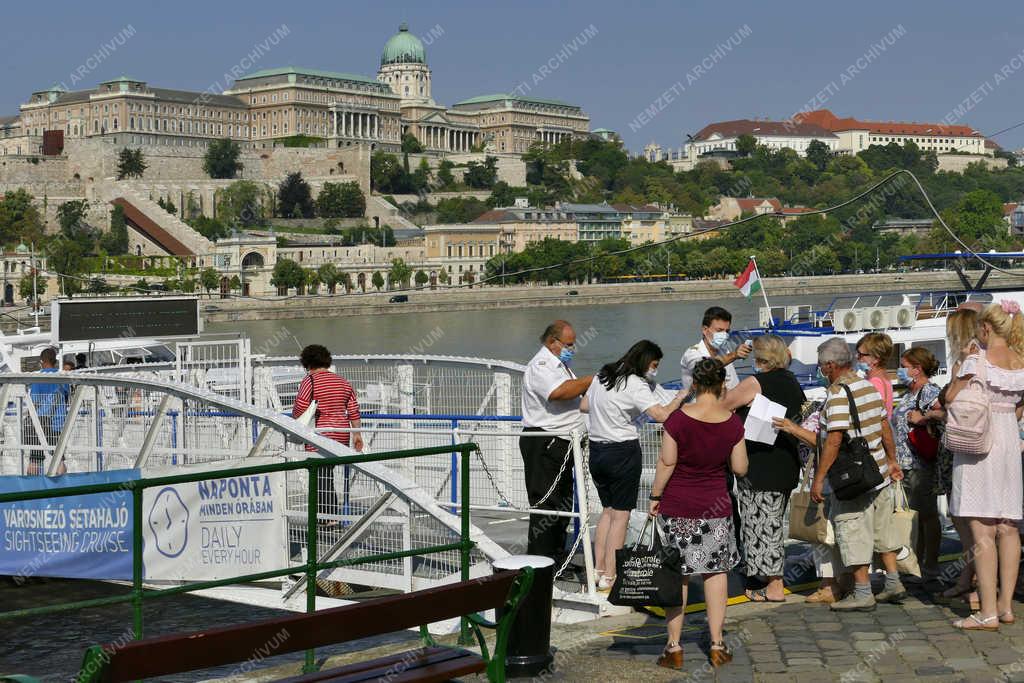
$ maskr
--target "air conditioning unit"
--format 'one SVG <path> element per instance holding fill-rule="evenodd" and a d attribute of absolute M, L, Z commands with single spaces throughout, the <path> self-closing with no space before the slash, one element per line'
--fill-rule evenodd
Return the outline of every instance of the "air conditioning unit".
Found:
<path fill-rule="evenodd" d="M 792 323 L 800 324 L 801 323 L 807 323 L 812 321 L 812 306 L 808 305 L 785 306 L 786 320 Z"/>
<path fill-rule="evenodd" d="M 901 305 L 893 308 L 891 316 L 891 325 L 895 327 L 906 328 L 912 327 L 917 318 L 917 312 L 914 306 L 910 305 Z"/>
<path fill-rule="evenodd" d="M 864 309 L 836 309 L 833 314 L 833 329 L 837 332 L 849 332 L 858 331 L 864 329 L 863 324 Z"/>
<path fill-rule="evenodd" d="M 875 330 L 884 329 L 890 327 L 891 307 L 873 307 L 865 310 L 864 317 L 865 328 Z"/>

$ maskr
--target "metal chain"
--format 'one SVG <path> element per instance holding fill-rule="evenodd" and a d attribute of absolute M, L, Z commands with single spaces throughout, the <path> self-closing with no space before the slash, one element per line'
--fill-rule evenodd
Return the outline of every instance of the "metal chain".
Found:
<path fill-rule="evenodd" d="M 502 502 L 507 506 L 515 510 L 520 510 L 508 498 L 500 488 L 492 473 L 487 466 L 482 454 L 482 450 L 478 448 L 475 452 L 480 464 L 484 471 L 487 478 Z"/>
<path fill-rule="evenodd" d="M 571 442 L 567 449 L 566 454 L 558 474 L 554 479 L 551 486 L 541 499 L 530 506 L 535 508 L 544 503 L 552 495 L 561 479 L 567 464 L 571 458 L 572 450 Z"/>
<path fill-rule="evenodd" d="M 582 524 L 589 524 L 589 516 L 590 510 L 579 510 L 579 519 L 581 526 L 581 530 L 578 534 L 575 542 L 562 565 L 554 575 L 555 579 L 559 578 L 569 565 L 574 556 L 578 551 L 583 539 Z M 587 489 L 589 482 L 589 441 L 586 447 L 581 444 L 581 447 L 583 478 L 582 486 Z M 585 579 L 580 592 L 586 592 L 587 579 Z M 576 488 L 579 489 L 581 483 L 577 481 Z"/>

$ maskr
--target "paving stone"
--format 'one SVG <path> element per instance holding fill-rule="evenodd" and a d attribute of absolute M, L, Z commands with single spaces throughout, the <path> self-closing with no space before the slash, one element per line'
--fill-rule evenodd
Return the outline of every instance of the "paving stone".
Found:
<path fill-rule="evenodd" d="M 954 673 L 953 669 L 944 665 L 936 665 L 932 666 L 915 667 L 915 673 L 920 676 L 925 676 L 946 675 Z"/>

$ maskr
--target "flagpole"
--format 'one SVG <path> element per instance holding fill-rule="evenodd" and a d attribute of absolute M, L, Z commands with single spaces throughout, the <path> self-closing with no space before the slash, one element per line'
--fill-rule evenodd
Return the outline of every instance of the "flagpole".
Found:
<path fill-rule="evenodd" d="M 750 259 L 754 266 L 755 272 L 757 275 L 760 286 L 766 307 L 768 308 L 768 320 L 772 321 L 771 312 L 771 308 L 768 300 L 764 281 L 760 274 L 756 261 L 756 257 L 751 254 Z"/>

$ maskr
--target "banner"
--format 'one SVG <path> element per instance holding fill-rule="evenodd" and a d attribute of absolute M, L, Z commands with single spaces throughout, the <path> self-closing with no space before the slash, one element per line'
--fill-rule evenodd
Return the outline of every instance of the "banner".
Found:
<path fill-rule="evenodd" d="M 147 489 L 143 497 L 143 527 L 145 576 L 147 580 L 171 580 L 184 581 L 213 580 L 284 568 L 286 564 L 285 473 L 274 473 L 216 479 Z M 145 471 L 146 478 L 224 469 L 224 462 L 192 467 L 180 467 Z M 249 458 L 244 461 L 245 466 L 275 463 L 282 460 L 267 458 Z"/>
<path fill-rule="evenodd" d="M 112 492 L 0 504 L 0 574 L 26 578 L 33 576 L 130 580 L 132 576 L 132 501 L 130 491 L 119 490 Z M 127 481 L 138 478 L 140 472 L 131 469 L 94 473 L 73 473 L 56 477 L 34 476 L 0 476 L 0 492 L 5 493 Z"/>

